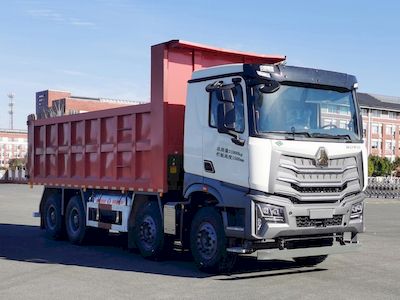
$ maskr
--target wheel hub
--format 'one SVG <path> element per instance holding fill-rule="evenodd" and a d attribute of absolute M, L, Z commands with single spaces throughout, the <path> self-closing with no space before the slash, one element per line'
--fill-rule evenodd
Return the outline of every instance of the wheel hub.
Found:
<path fill-rule="evenodd" d="M 47 219 L 47 223 L 50 228 L 55 228 L 56 224 L 56 211 L 53 205 L 48 208 Z"/>
<path fill-rule="evenodd" d="M 150 216 L 145 216 L 140 226 L 140 239 L 144 244 L 147 248 L 151 248 L 156 238 L 156 225 L 154 219 Z"/>
<path fill-rule="evenodd" d="M 70 227 L 74 232 L 78 231 L 80 226 L 79 217 L 79 213 L 76 208 L 73 208 L 71 212 L 70 219 Z"/>
<path fill-rule="evenodd" d="M 197 236 L 197 247 L 199 251 L 200 254 L 206 259 L 211 259 L 216 252 L 217 250 L 217 234 L 213 225 L 209 223 L 203 223 L 200 227 Z"/>

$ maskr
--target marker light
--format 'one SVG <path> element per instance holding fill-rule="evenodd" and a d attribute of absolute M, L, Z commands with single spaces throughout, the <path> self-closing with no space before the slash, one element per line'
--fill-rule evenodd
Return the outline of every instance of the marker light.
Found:
<path fill-rule="evenodd" d="M 273 65 L 260 65 L 259 69 L 260 69 L 261 72 L 264 72 L 273 73 L 275 70 Z"/>

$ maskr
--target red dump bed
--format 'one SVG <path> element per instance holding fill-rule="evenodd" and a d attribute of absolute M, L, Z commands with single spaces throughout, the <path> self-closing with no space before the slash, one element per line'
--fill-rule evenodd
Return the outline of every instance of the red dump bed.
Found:
<path fill-rule="evenodd" d="M 213 48 L 196 44 L 176 40 L 153 46 L 151 50 L 151 103 L 39 120 L 28 119 L 28 149 L 29 183 L 56 186 L 160 192 L 167 192 L 167 158 L 169 154 L 183 154 L 184 109 L 187 83 L 193 71 L 205 67 L 234 63 L 274 63 L 283 61 L 286 57 L 259 55 Z"/>

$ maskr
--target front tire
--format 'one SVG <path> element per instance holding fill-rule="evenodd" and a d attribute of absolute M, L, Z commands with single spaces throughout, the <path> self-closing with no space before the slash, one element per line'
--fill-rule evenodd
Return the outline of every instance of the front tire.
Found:
<path fill-rule="evenodd" d="M 320 256 L 316 256 L 304 257 L 300 257 L 294 258 L 294 261 L 298 264 L 302 266 L 306 266 L 311 267 L 319 264 L 323 262 L 327 257 L 327 255 L 324 255 Z"/>
<path fill-rule="evenodd" d="M 86 226 L 86 216 L 84 207 L 80 197 L 74 196 L 69 200 L 66 210 L 66 215 L 65 220 L 67 236 L 72 244 L 78 244 L 76 245 L 82 244 L 85 238 L 87 229 Z"/>
<path fill-rule="evenodd" d="M 236 259 L 236 255 L 226 252 L 227 242 L 221 216 L 213 207 L 204 207 L 197 212 L 192 222 L 191 228 L 190 239 L 191 251 L 197 267 L 202 271 L 209 273 L 218 273 L 229 272 L 234 266 Z"/>
<path fill-rule="evenodd" d="M 63 219 L 61 213 L 61 204 L 59 200 L 53 195 L 47 198 L 46 202 L 44 206 L 44 216 L 43 221 L 46 234 L 49 238 L 57 240 L 62 238 L 64 232 L 64 228 Z"/>

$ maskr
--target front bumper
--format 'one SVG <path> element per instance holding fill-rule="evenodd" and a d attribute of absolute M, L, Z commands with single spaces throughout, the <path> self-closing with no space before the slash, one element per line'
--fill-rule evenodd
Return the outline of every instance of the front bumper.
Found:
<path fill-rule="evenodd" d="M 316 247 L 293 249 L 261 249 L 250 253 L 245 249 L 239 247 L 235 247 L 227 248 L 228 252 L 239 254 L 241 256 L 248 256 L 255 257 L 259 260 L 284 259 L 300 257 L 319 256 L 324 255 L 339 254 L 357 251 L 360 247 L 360 243 L 350 243 L 345 245 L 337 245 L 320 247 Z"/>
<path fill-rule="evenodd" d="M 334 234 L 352 233 L 353 242 L 357 234 L 364 231 L 364 220 L 363 215 L 355 219 L 350 219 L 352 205 L 363 201 L 365 197 L 363 193 L 361 193 L 347 198 L 340 203 L 309 203 L 295 204 L 286 198 L 273 195 L 269 196 L 264 194 L 250 194 L 251 202 L 250 214 L 251 224 L 251 229 L 246 231 L 248 239 L 256 240 L 275 239 L 282 237 L 286 237 Z M 277 223 L 263 222 L 262 228 L 257 228 L 257 218 L 261 217 L 257 212 L 257 203 L 265 203 L 284 207 L 285 223 Z M 333 222 L 334 218 L 338 218 Z"/>

